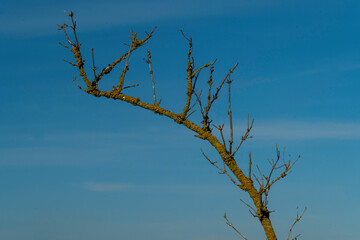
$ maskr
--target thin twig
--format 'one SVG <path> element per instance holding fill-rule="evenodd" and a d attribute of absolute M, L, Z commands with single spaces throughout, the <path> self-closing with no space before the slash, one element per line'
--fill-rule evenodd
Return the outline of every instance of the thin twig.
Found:
<path fill-rule="evenodd" d="M 73 81 L 75 82 L 79 89 L 85 91 L 77 82 L 76 79 L 76 77 L 73 77 Z"/>
<path fill-rule="evenodd" d="M 185 119 L 187 120 L 192 114 L 196 112 L 196 109 L 194 110 L 189 113 L 188 114 Z"/>
<path fill-rule="evenodd" d="M 154 105 L 157 105 L 158 104 L 156 99 L 155 88 L 155 84 L 153 74 L 152 68 L 151 63 L 152 65 L 151 56 L 151 52 L 148 50 L 147 49 L 148 55 L 148 60 L 144 60 L 148 63 L 149 67 L 149 71 L 151 76 L 153 91 Z"/>
<path fill-rule="evenodd" d="M 228 71 L 227 75 L 224 78 L 220 84 L 217 88 L 215 93 L 212 97 L 211 101 L 208 104 L 206 108 L 206 113 L 207 115 L 211 107 L 214 102 L 218 97 L 218 95 L 220 91 L 221 90 L 223 85 L 230 75 L 236 68 L 238 64 L 237 62 L 234 67 Z"/>
<path fill-rule="evenodd" d="M 252 165 L 251 152 L 249 152 L 249 179 L 251 179 L 251 169 Z"/>
<path fill-rule="evenodd" d="M 227 169 L 223 169 L 219 167 L 216 163 L 216 162 L 211 161 L 209 158 L 209 157 L 206 156 L 202 150 L 201 148 L 201 151 L 204 157 L 214 166 L 221 172 L 218 173 L 222 174 L 226 174 L 232 182 L 234 184 L 240 188 L 243 189 L 243 188 L 242 184 L 237 183 L 230 175 L 226 170 Z"/>
<path fill-rule="evenodd" d="M 77 37 L 76 28 L 76 17 L 75 19 L 73 11 L 70 12 L 70 14 L 65 11 L 64 11 L 66 15 L 67 15 L 71 18 L 72 24 L 73 25 L 69 27 L 73 29 L 73 31 L 75 39 L 75 43 L 76 45 L 80 45 Z"/>
<path fill-rule="evenodd" d="M 256 214 L 256 210 L 251 206 L 247 203 L 241 199 L 239 200 L 243 203 L 248 207 L 255 213 L 253 214 Z"/>
<path fill-rule="evenodd" d="M 262 184 L 261 183 L 255 174 L 253 172 L 253 175 L 257 182 L 260 186 L 261 188 Z"/>
<path fill-rule="evenodd" d="M 71 51 L 73 51 L 73 49 L 65 45 L 60 42 L 58 42 L 60 45 L 70 50 Z"/>
<path fill-rule="evenodd" d="M 236 229 L 233 225 L 228 219 L 226 215 L 226 212 L 224 215 L 224 219 L 225 218 L 227 222 L 226 223 L 227 225 L 233 228 L 233 230 L 234 230 L 242 237 L 246 240 L 248 239 Z"/>
<path fill-rule="evenodd" d="M 93 85 L 97 85 L 97 84 L 104 75 L 108 74 L 114 69 L 116 65 L 120 63 L 125 59 L 126 59 L 129 53 L 131 53 L 141 46 L 147 43 L 147 42 L 152 36 L 154 32 L 157 27 L 154 27 L 150 33 L 146 33 L 147 35 L 145 38 L 140 41 L 139 42 L 136 38 L 137 43 L 133 47 L 130 52 L 128 51 L 115 60 L 110 64 L 107 64 L 109 65 L 101 70 L 101 71 L 96 77 L 93 82 Z M 126 44 L 129 46 L 130 46 L 130 44 Z"/>
<path fill-rule="evenodd" d="M 71 65 L 76 67 L 77 65 L 73 63 L 66 60 L 62 60 L 65 62 Z"/>
<path fill-rule="evenodd" d="M 216 58 L 214 61 L 207 64 L 204 64 L 204 65 L 193 72 L 193 76 L 194 76 L 199 73 L 200 73 L 200 71 L 204 68 L 206 68 L 210 66 L 214 65 L 217 60 Z"/>
<path fill-rule="evenodd" d="M 208 104 L 206 110 L 208 111 L 205 113 L 209 113 L 207 112 L 211 109 L 209 109 L 211 98 L 211 90 L 213 82 L 213 77 L 212 77 L 214 69 L 213 65 L 210 69 L 210 75 L 208 83 L 209 87 L 207 99 L 208 99 Z"/>
<path fill-rule="evenodd" d="M 186 37 L 182 30 L 180 30 L 180 31 L 189 44 L 188 51 L 188 61 L 186 70 L 187 72 L 187 78 L 186 76 L 187 82 L 186 99 L 186 103 L 182 113 L 180 115 L 182 119 L 185 119 L 189 110 L 191 102 L 191 98 L 193 93 L 194 86 L 193 85 L 193 80 L 194 74 L 193 76 L 194 62 L 192 56 L 192 38 L 190 37 L 191 38 Z"/>
<path fill-rule="evenodd" d="M 258 171 L 261 178 L 261 186 L 264 186 L 264 177 L 263 176 L 265 175 L 262 174 L 260 169 L 258 165 L 256 165 L 256 167 Z"/>
<path fill-rule="evenodd" d="M 92 59 L 93 65 L 92 69 L 94 74 L 94 78 L 96 78 L 96 74 L 97 76 L 96 71 L 98 68 L 95 67 L 95 63 L 94 52 L 94 48 L 92 48 Z"/>
<path fill-rule="evenodd" d="M 226 143 L 224 138 L 223 131 L 224 124 L 217 126 L 213 124 L 214 127 L 219 130 L 219 131 L 221 135 L 222 141 L 225 148 L 226 148 Z"/>
<path fill-rule="evenodd" d="M 67 24 L 62 24 L 64 25 L 58 25 L 59 27 L 58 31 L 59 30 L 63 30 L 67 41 L 74 49 L 75 46 L 71 41 L 67 33 L 66 28 L 69 27 Z M 64 45 L 60 43 L 61 45 L 66 46 Z"/>
<path fill-rule="evenodd" d="M 192 40 L 193 39 L 186 37 L 186 36 L 181 28 L 180 31 L 185 39 L 189 41 L 190 43 Z"/>
<path fill-rule="evenodd" d="M 249 118 L 248 120 L 248 126 L 244 135 L 243 135 L 239 144 L 235 150 L 232 154 L 232 156 L 234 156 L 238 150 L 239 150 L 242 145 L 244 141 L 250 138 L 252 138 L 252 136 L 250 136 L 251 129 L 253 128 L 254 118 L 252 121 L 250 126 L 249 123 Z"/>
<path fill-rule="evenodd" d="M 140 85 L 139 83 L 135 83 L 132 85 L 130 85 L 122 88 L 122 90 L 130 88 L 136 87 Z"/>
<path fill-rule="evenodd" d="M 228 111 L 230 126 L 230 132 L 229 147 L 229 151 L 230 155 L 232 153 L 233 135 L 233 124 L 232 119 L 231 102 L 231 81 L 232 83 L 230 76 L 231 76 L 229 73 L 227 84 L 228 82 Z"/>
<path fill-rule="evenodd" d="M 125 76 L 127 72 L 129 69 L 129 61 L 128 63 L 131 53 L 131 51 L 137 40 L 136 38 L 136 34 L 135 34 L 131 31 L 132 38 L 132 42 L 127 53 L 127 55 L 125 65 L 121 75 L 119 79 L 119 81 L 116 90 L 117 92 L 121 92 L 121 90 L 123 89 L 124 79 L 125 81 Z"/>
<path fill-rule="evenodd" d="M 195 104 L 197 101 L 199 104 L 200 110 L 203 117 L 204 115 L 204 107 L 203 109 L 201 98 L 202 90 L 198 91 L 199 90 L 195 90 L 194 93 L 194 94 L 196 98 Z M 193 104 L 192 106 L 189 110 L 195 106 Z"/>
<path fill-rule="evenodd" d="M 180 115 L 181 120 L 182 119 L 186 119 L 189 111 L 190 111 L 190 106 L 192 98 L 192 96 L 195 92 L 196 83 L 200 73 L 203 68 L 206 68 L 213 65 L 216 61 L 205 64 L 199 68 L 195 70 L 195 62 L 193 57 L 192 56 L 193 47 L 192 42 L 192 38 L 190 37 L 191 38 L 186 37 L 186 36 L 182 30 L 180 30 L 180 31 L 185 39 L 187 40 L 189 45 L 188 49 L 188 59 L 186 71 L 187 71 L 187 75 L 186 79 L 187 79 L 186 101 L 183 111 Z M 205 130 L 210 131 L 210 129 L 208 128 L 202 128 Z M 197 95 L 198 99 L 200 98 Z"/>
<path fill-rule="evenodd" d="M 287 239 L 288 240 L 289 240 L 290 236 L 294 226 L 295 226 L 296 223 L 300 221 L 307 209 L 305 206 L 305 208 L 301 215 L 299 217 L 298 206 L 297 208 L 297 216 L 289 231 L 289 233 Z M 296 239 L 299 235 L 298 235 L 294 238 Z"/>

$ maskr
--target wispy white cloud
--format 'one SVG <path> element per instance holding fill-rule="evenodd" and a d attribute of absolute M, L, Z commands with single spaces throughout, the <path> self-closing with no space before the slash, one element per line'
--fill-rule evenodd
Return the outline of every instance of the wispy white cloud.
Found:
<path fill-rule="evenodd" d="M 62 165 L 74 165 L 93 164 L 97 164 L 101 162 L 121 161 L 124 157 L 120 156 L 116 156 L 110 151 L 116 148 L 112 146 L 108 148 L 94 149 L 88 151 L 83 147 L 75 147 L 67 146 L 69 147 L 58 146 L 60 147 L 52 146 L 45 146 L 41 147 L 33 146 L 27 146 L 25 147 L 8 147 L 0 148 L 0 165 L 23 166 L 34 166 L 41 165 L 39 166 L 47 165 L 45 166 Z M 100 158 L 97 156 L 107 156 Z M 123 148 L 128 148 L 128 145 Z"/>
<path fill-rule="evenodd" d="M 230 184 L 226 186 L 221 185 L 207 184 L 208 185 L 200 184 L 195 185 L 193 184 L 141 184 L 143 185 L 125 183 L 117 182 L 86 182 L 82 185 L 84 189 L 95 192 L 155 192 L 178 193 L 203 194 L 217 194 L 221 193 L 222 194 L 226 192 L 228 188 L 233 188 Z"/>
<path fill-rule="evenodd" d="M 47 141 L 102 141 L 109 140 L 113 141 L 116 140 L 118 141 L 122 139 L 138 139 L 144 136 L 139 133 L 124 132 L 119 131 L 115 132 L 107 131 L 109 132 L 90 131 L 92 132 L 86 131 L 77 131 L 67 132 L 63 131 L 61 132 L 49 133 L 45 135 L 44 136 L 44 140 Z"/>
<path fill-rule="evenodd" d="M 118 183 L 100 183 L 92 182 L 88 182 L 84 184 L 85 189 L 92 191 L 99 192 L 121 192 L 130 190 L 134 188 L 134 187 L 128 184 Z"/>
<path fill-rule="evenodd" d="M 277 79 L 273 79 L 260 77 L 257 77 L 249 80 L 247 79 L 241 79 L 238 84 L 238 86 L 243 87 L 250 87 L 262 84 L 267 84 L 272 82 L 277 81 Z"/>
<path fill-rule="evenodd" d="M 275 120 L 268 121 L 260 120 L 255 123 L 253 130 L 254 137 L 257 139 L 273 139 L 296 140 L 321 139 L 360 139 L 360 122 L 342 122 L 320 121 L 297 121 Z M 246 125 L 239 125 L 239 130 L 241 127 Z"/>
<path fill-rule="evenodd" d="M 331 59 L 317 65 L 318 66 L 313 66 L 309 68 L 303 70 L 297 73 L 296 74 L 296 75 L 305 76 L 310 76 L 319 74 L 330 73 L 343 72 L 352 71 L 360 69 L 360 64 L 359 64 L 357 59 L 353 59 L 352 61 L 345 61 L 341 59 L 335 58 L 337 59 Z"/>
<path fill-rule="evenodd" d="M 162 126 L 152 125 L 145 129 L 128 128 L 123 130 L 88 131 L 82 130 L 46 130 L 33 126 L 35 132 L 19 131 L 15 129 L 18 127 L 6 126 L 0 126 L 0 165 L 72 165 L 95 164 L 102 162 L 122 161 L 128 158 L 132 151 L 137 151 L 139 155 L 147 151 L 152 152 L 177 151 L 179 148 L 179 143 L 183 147 L 190 149 L 195 148 L 192 144 L 198 140 L 192 138 L 191 132 L 183 131 L 183 129 L 175 127 L 169 128 Z"/>
<path fill-rule="evenodd" d="M 96 30 L 102 28 L 140 23 L 144 23 L 159 20 L 165 20 L 172 19 L 222 15 L 235 13 L 238 14 L 248 14 L 258 8 L 262 8 L 265 6 L 275 4 L 280 1 L 267 1 L 263 0 L 254 2 L 246 1 L 235 1 L 225 0 L 221 2 L 200 0 L 196 1 L 189 0 L 177 1 L 173 0 L 137 1 L 114 1 L 110 0 L 100 1 L 90 1 L 60 1 L 56 2 L 38 1 L 38 4 L 23 2 L 21 8 L 15 3 L 6 5 L 6 11 L 0 12 L 0 32 L 4 34 L 13 35 L 46 35 L 56 33 L 56 24 L 64 22 L 65 18 L 63 10 L 71 10 L 75 11 L 81 25 L 82 30 Z"/>

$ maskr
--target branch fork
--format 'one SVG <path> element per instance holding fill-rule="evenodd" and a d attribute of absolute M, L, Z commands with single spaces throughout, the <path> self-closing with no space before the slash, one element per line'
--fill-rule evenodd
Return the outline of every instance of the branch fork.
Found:
<path fill-rule="evenodd" d="M 234 141 L 234 137 L 232 113 L 231 108 L 231 84 L 233 83 L 232 74 L 238 65 L 237 63 L 231 68 L 213 93 L 213 79 L 214 65 L 217 60 L 204 64 L 198 68 L 195 67 L 195 61 L 192 54 L 193 50 L 192 38 L 186 36 L 181 29 L 182 36 L 187 40 L 188 44 L 186 75 L 187 86 L 185 95 L 186 99 L 182 113 L 176 113 L 166 108 L 159 106 L 161 101 L 157 101 L 156 86 L 153 72 L 151 51 L 147 49 L 147 59 L 144 59 L 148 65 L 152 86 L 153 103 L 144 102 L 138 97 L 131 96 L 124 93 L 125 89 L 137 87 L 140 83 L 136 83 L 126 86 L 125 83 L 126 75 L 130 68 L 130 58 L 135 51 L 146 44 L 153 35 L 156 27 L 142 39 L 138 38 L 137 32 L 130 31 L 131 42 L 125 44 L 130 48 L 119 57 L 102 69 L 96 67 L 94 49 L 92 49 L 92 65 L 93 79 L 90 80 L 84 68 L 85 62 L 82 55 L 81 49 L 81 44 L 78 40 L 76 19 L 73 12 L 68 13 L 64 12 L 71 18 L 71 25 L 64 24 L 59 26 L 59 30 L 63 31 L 66 39 L 66 44 L 58 43 L 73 54 L 75 62 L 64 61 L 77 68 L 80 76 L 87 88 L 83 88 L 79 85 L 75 77 L 73 80 L 79 88 L 87 93 L 96 97 L 103 97 L 123 101 L 150 111 L 156 114 L 162 115 L 173 120 L 177 123 L 183 125 L 196 134 L 195 136 L 208 142 L 218 153 L 222 161 L 222 167 L 215 161 L 211 161 L 209 157 L 201 150 L 204 157 L 214 166 L 219 170 L 219 174 L 226 175 L 233 184 L 243 191 L 247 192 L 252 201 L 253 206 L 241 200 L 249 209 L 250 213 L 259 219 L 268 240 L 277 240 L 276 235 L 271 223 L 269 214 L 272 212 L 267 209 L 268 202 L 267 198 L 271 187 L 274 183 L 287 176 L 300 156 L 293 163 L 291 160 L 285 161 L 283 153 L 283 161 L 280 165 L 280 153 L 276 145 L 277 159 L 269 161 L 271 169 L 267 175 L 263 174 L 260 168 L 256 165 L 257 173 L 252 172 L 253 160 L 249 152 L 249 164 L 248 175 L 239 167 L 238 163 L 235 159 L 235 155 L 247 139 L 252 138 L 250 134 L 253 126 L 254 120 L 250 123 L 249 116 L 246 130 L 237 146 L 233 147 Z M 212 120 L 209 115 L 212 106 L 219 96 L 220 91 L 226 82 L 228 86 L 228 107 L 227 112 L 229 120 L 230 135 L 228 141 L 225 140 L 224 133 L 224 124 L 218 125 L 212 124 Z M 100 90 L 99 83 L 104 76 L 111 73 L 114 68 L 124 61 L 124 66 L 122 70 L 117 83 L 109 90 Z M 202 102 L 202 90 L 197 90 L 196 86 L 201 72 L 206 68 L 210 68 L 210 76 L 207 82 L 208 86 L 206 97 L 206 101 Z M 189 119 L 196 111 L 195 106 L 199 106 L 201 115 L 201 121 L 199 125 Z M 233 225 L 228 219 L 225 213 L 226 223 L 245 239 L 246 239 Z M 219 139 L 212 133 L 211 124 L 219 131 L 221 138 Z M 301 219 L 305 211 L 300 216 L 298 215 L 295 222 L 289 232 L 289 237 L 294 225 Z M 275 178 L 273 178 L 274 172 L 280 169 L 283 171 Z M 73 31 L 72 41 L 67 31 L 69 28 Z M 259 186 L 254 186 L 253 178 Z"/>

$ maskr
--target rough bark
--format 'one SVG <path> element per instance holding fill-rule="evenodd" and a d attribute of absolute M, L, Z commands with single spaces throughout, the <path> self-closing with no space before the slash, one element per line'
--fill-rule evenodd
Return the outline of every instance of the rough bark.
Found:
<path fill-rule="evenodd" d="M 238 147 L 232 150 L 233 136 L 230 90 L 232 81 L 230 77 L 237 64 L 231 69 L 219 85 L 214 94 L 211 97 L 212 83 L 213 85 L 212 73 L 214 70 L 213 66 L 216 60 L 196 69 L 192 55 L 192 39 L 187 37 L 183 34 L 189 43 L 188 60 L 186 72 L 187 87 L 185 95 L 186 101 L 182 112 L 178 113 L 159 106 L 161 101 L 157 102 L 155 94 L 155 87 L 153 73 L 151 66 L 151 54 L 148 49 L 148 60 L 144 60 L 148 63 L 153 87 L 154 104 L 141 101 L 139 97 L 135 97 L 122 93 L 125 88 L 138 86 L 135 85 L 124 87 L 125 74 L 129 70 L 128 61 L 133 51 L 142 46 L 151 38 L 154 30 L 141 40 L 138 40 L 136 33 L 131 32 L 131 43 L 128 45 L 130 49 L 97 74 L 93 55 L 93 63 L 94 79 L 90 81 L 84 68 L 84 62 L 76 33 L 76 21 L 72 12 L 67 16 L 71 17 L 72 22 L 71 26 L 65 24 L 60 26 L 60 30 L 64 31 L 69 46 L 59 43 L 63 46 L 71 51 L 75 59 L 76 63 L 69 63 L 77 68 L 82 79 L 87 87 L 83 88 L 75 81 L 80 89 L 87 93 L 96 97 L 104 97 L 122 101 L 152 111 L 153 113 L 165 116 L 195 132 L 197 137 L 206 141 L 215 148 L 226 167 L 222 168 L 212 161 L 203 153 L 207 160 L 221 171 L 221 173 L 226 174 L 235 185 L 247 193 L 252 200 L 253 206 L 245 203 L 254 217 L 257 217 L 263 228 L 266 236 L 268 240 L 276 240 L 277 238 L 270 219 L 270 212 L 267 207 L 268 203 L 267 198 L 271 186 L 276 182 L 287 175 L 298 158 L 293 162 L 284 160 L 281 166 L 278 165 L 280 158 L 280 153 L 277 148 L 277 157 L 275 161 L 269 162 L 271 166 L 271 170 L 268 175 L 262 174 L 258 166 L 259 175 L 251 174 L 252 160 L 249 152 L 249 173 L 247 177 L 237 164 L 235 154 L 246 139 L 251 138 L 250 133 L 253 122 L 248 126 L 245 133 L 242 137 Z M 230 136 L 229 145 L 227 148 L 222 131 L 224 125 L 214 126 L 220 131 L 221 137 L 220 141 L 213 133 L 210 124 L 209 112 L 213 103 L 218 97 L 219 92 L 226 80 L 229 86 L 228 93 L 228 112 L 230 123 Z M 118 83 L 112 90 L 108 91 L 99 89 L 99 83 L 103 76 L 110 73 L 118 64 L 126 60 L 126 62 Z M 208 82 L 209 87 L 207 99 L 207 105 L 203 106 L 201 100 L 201 92 L 196 92 L 195 86 L 201 70 L 211 66 L 210 79 Z M 190 115 L 195 111 L 190 112 L 197 102 L 199 106 L 203 118 L 201 126 L 189 120 Z M 72 28 L 75 40 L 71 41 L 65 29 Z M 284 170 L 274 179 L 271 178 L 274 171 L 281 168 Z M 246 238 L 228 222 L 245 240 Z M 194 105 L 191 106 L 194 95 L 196 97 Z M 253 179 L 257 181 L 258 188 L 255 187 Z M 302 214 L 294 224 L 301 218 Z M 226 171 L 230 170 L 231 174 Z M 292 225 L 289 236 L 293 227 Z"/>

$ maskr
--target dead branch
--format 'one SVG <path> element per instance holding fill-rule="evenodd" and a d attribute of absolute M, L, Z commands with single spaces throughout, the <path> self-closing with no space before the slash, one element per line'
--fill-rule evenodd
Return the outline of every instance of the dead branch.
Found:
<path fill-rule="evenodd" d="M 249 176 L 248 174 L 249 178 L 250 180 L 251 178 L 251 173 L 252 163 L 251 156 L 251 152 L 249 152 Z"/>
<path fill-rule="evenodd" d="M 92 61 L 93 65 L 92 69 L 94 74 L 94 78 L 96 78 L 96 70 L 99 68 L 95 67 L 94 49 L 93 47 L 92 49 Z"/>
<path fill-rule="evenodd" d="M 75 82 L 79 89 L 85 91 L 77 82 L 76 79 L 76 77 L 73 77 L 73 81 Z"/>
<path fill-rule="evenodd" d="M 235 230 L 240 236 L 246 240 L 248 239 L 236 229 L 233 225 L 228 219 L 226 215 L 226 214 L 225 212 L 224 217 L 226 220 L 226 224 L 232 228 L 234 229 L 232 230 Z"/>
<path fill-rule="evenodd" d="M 77 66 L 77 65 L 69 61 L 65 60 L 62 60 L 65 62 L 75 67 Z"/>
<path fill-rule="evenodd" d="M 232 82 L 230 77 L 231 75 L 229 74 L 227 82 L 228 84 L 228 111 L 230 126 L 230 131 L 229 148 L 229 153 L 232 154 L 233 135 L 233 126 L 232 119 L 231 102 L 231 84 Z"/>
<path fill-rule="evenodd" d="M 226 149 L 226 143 L 224 138 L 223 131 L 224 124 L 218 126 L 214 125 L 213 126 L 217 129 L 218 129 L 221 135 L 222 140 L 223 144 L 225 147 Z"/>
<path fill-rule="evenodd" d="M 140 85 L 139 83 L 135 83 L 132 85 L 126 86 L 121 89 L 124 90 L 129 88 L 133 88 L 136 87 Z"/>
<path fill-rule="evenodd" d="M 297 208 L 297 214 L 296 218 L 289 231 L 287 239 L 288 240 L 290 239 L 290 236 L 294 226 L 296 225 L 296 223 L 300 221 L 307 209 L 305 206 L 304 210 L 300 216 L 299 217 L 298 206 Z M 295 235 L 295 238 L 292 239 L 294 240 L 294 239 L 296 240 L 300 235 L 299 233 L 296 237 Z"/>
<path fill-rule="evenodd" d="M 258 217 L 256 213 L 256 210 L 250 205 L 241 199 L 239 200 L 248 207 L 250 212 L 254 217 Z"/>
<path fill-rule="evenodd" d="M 209 112 L 213 103 L 218 97 L 218 95 L 222 87 L 225 82 L 236 68 L 238 64 L 237 62 L 234 67 L 228 71 L 227 75 L 224 78 L 216 90 L 215 94 L 214 94 L 211 99 L 210 94 L 211 94 L 212 78 L 212 74 L 214 70 L 212 67 L 210 70 L 210 78 L 208 83 L 209 85 L 208 99 L 208 103 L 206 107 L 204 108 L 203 113 L 203 122 L 202 120 L 203 125 L 203 129 L 210 131 L 210 126 L 211 122 L 209 119 Z M 215 59 L 214 64 L 216 61 Z"/>
<path fill-rule="evenodd" d="M 220 172 L 217 173 L 222 174 L 226 174 L 234 185 L 238 186 L 239 188 L 243 189 L 243 188 L 242 184 L 237 183 L 226 170 L 224 167 L 224 169 L 220 168 L 216 163 L 218 162 L 215 162 L 211 161 L 209 157 L 206 156 L 202 150 L 201 148 L 201 151 L 203 155 L 210 163 L 211 164 L 217 168 Z"/>
<path fill-rule="evenodd" d="M 182 30 L 180 30 L 185 39 L 187 40 L 189 44 L 187 70 L 186 68 L 187 74 L 187 78 L 186 76 L 187 81 L 186 102 L 185 107 L 184 105 L 183 111 L 180 115 L 180 119 L 184 119 L 188 116 L 187 115 L 190 110 L 190 106 L 193 94 L 195 89 L 197 80 L 202 69 L 214 65 L 215 61 L 205 64 L 201 67 L 195 70 L 195 66 L 194 59 L 192 56 L 193 47 L 192 46 L 192 39 L 191 37 L 189 38 L 184 34 Z M 207 130 L 209 129 L 204 129 Z"/>
<path fill-rule="evenodd" d="M 241 140 L 239 144 L 235 150 L 232 154 L 232 156 L 234 156 L 238 150 L 239 150 L 243 143 L 244 142 L 248 139 L 251 138 L 253 138 L 253 136 L 250 136 L 251 129 L 253 128 L 254 118 L 252 121 L 250 126 L 249 123 L 249 114 L 248 116 L 248 126 L 245 133 L 241 138 Z"/>
<path fill-rule="evenodd" d="M 264 195 L 265 196 L 264 203 L 265 207 L 268 204 L 267 199 L 271 186 L 275 183 L 289 174 L 291 169 L 300 157 L 300 155 L 299 154 L 298 158 L 293 162 L 292 163 L 289 155 L 289 160 L 286 162 L 284 158 L 285 151 L 285 147 L 284 149 L 283 156 L 283 164 L 279 166 L 278 164 L 281 157 L 277 145 L 276 147 L 276 151 L 277 157 L 275 161 L 272 159 L 269 163 L 271 167 L 270 172 L 266 175 L 261 173 L 261 172 L 257 165 L 257 167 L 259 174 L 258 176 L 253 175 L 257 181 L 259 185 L 259 193 Z M 275 170 L 282 169 L 283 167 L 283 171 L 274 179 L 272 179 L 272 176 Z M 259 179 L 260 177 L 261 181 L 260 183 Z"/>
<path fill-rule="evenodd" d="M 186 37 L 182 30 L 181 32 L 189 44 L 187 67 L 187 80 L 186 101 L 182 113 L 176 113 L 168 109 L 159 106 L 161 100 L 157 102 L 155 91 L 155 84 L 153 76 L 151 57 L 150 51 L 148 49 L 148 59 L 149 69 L 152 81 L 154 103 L 153 104 L 142 101 L 139 97 L 131 96 L 123 93 L 124 89 L 132 88 L 138 86 L 138 83 L 128 86 L 124 86 L 126 74 L 129 70 L 129 61 L 130 57 L 135 50 L 145 45 L 152 36 L 155 28 L 142 39 L 138 39 L 136 32 L 130 31 L 131 42 L 126 44 L 129 49 L 97 74 L 98 69 L 95 64 L 94 50 L 92 48 L 92 68 L 94 75 L 94 79 L 90 81 L 84 67 L 85 63 L 80 48 L 82 44 L 78 41 L 76 20 L 73 13 L 74 12 L 66 13 L 71 18 L 71 25 L 64 24 L 59 26 L 59 30 L 63 30 L 67 44 L 60 43 L 60 45 L 71 51 L 75 59 L 76 63 L 69 62 L 72 66 L 76 66 L 83 81 L 86 85 L 86 88 L 82 88 L 78 83 L 74 76 L 74 81 L 80 89 L 93 96 L 109 98 L 126 102 L 169 118 L 193 131 L 197 137 L 207 141 L 219 154 L 223 165 L 222 169 L 217 163 L 212 161 L 201 151 L 205 158 L 214 166 L 218 169 L 220 174 L 225 174 L 230 180 L 234 184 L 248 193 L 253 202 L 254 208 L 247 204 L 250 208 L 249 212 L 258 217 L 268 239 L 273 240 L 277 239 L 271 223 L 269 213 L 272 212 L 267 209 L 267 197 L 270 189 L 273 184 L 288 174 L 300 156 L 293 163 L 290 159 L 286 162 L 283 154 L 283 164 L 279 164 L 280 154 L 277 148 L 277 160 L 269 161 L 271 169 L 268 175 L 264 175 L 257 165 L 258 174 L 252 173 L 252 161 L 250 152 L 249 154 L 249 175 L 246 176 L 235 160 L 234 156 L 246 139 L 251 138 L 250 134 L 254 120 L 250 124 L 248 119 L 248 125 L 245 134 L 243 135 L 239 144 L 233 152 L 233 127 L 231 107 L 231 75 L 236 68 L 238 64 L 229 70 L 227 74 L 216 89 L 214 94 L 211 97 L 212 91 L 214 64 L 216 60 L 196 68 L 194 58 L 192 55 L 192 38 Z M 228 84 L 228 114 L 230 122 L 230 131 L 229 148 L 227 148 L 223 132 L 224 125 L 213 126 L 220 131 L 221 141 L 212 134 L 210 127 L 212 121 L 209 117 L 209 112 L 226 80 Z M 111 90 L 100 90 L 98 84 L 104 75 L 108 74 L 120 63 L 125 60 L 125 64 L 118 82 Z M 205 107 L 201 100 L 201 91 L 196 91 L 196 86 L 201 70 L 210 67 L 210 77 L 208 83 L 207 103 Z M 199 104 L 202 117 L 201 126 L 189 120 L 189 116 L 193 114 L 196 110 L 192 110 L 196 104 Z M 283 170 L 279 176 L 273 179 L 273 176 L 278 168 Z M 259 185 L 259 189 L 255 187 L 251 177 L 251 173 Z M 72 41 L 67 32 L 68 27 L 72 30 Z M 225 215 L 228 224 L 241 235 L 228 220 Z M 192 104 L 192 98 L 194 94 L 196 98 L 195 103 Z"/>
<path fill-rule="evenodd" d="M 152 84 L 153 91 L 154 105 L 158 105 L 157 101 L 156 100 L 155 88 L 155 84 L 153 74 L 152 68 L 151 64 L 152 64 L 151 58 L 151 54 L 150 50 L 147 50 L 148 54 L 148 59 L 144 61 L 146 61 L 148 63 L 149 67 L 149 72 L 151 76 Z"/>

